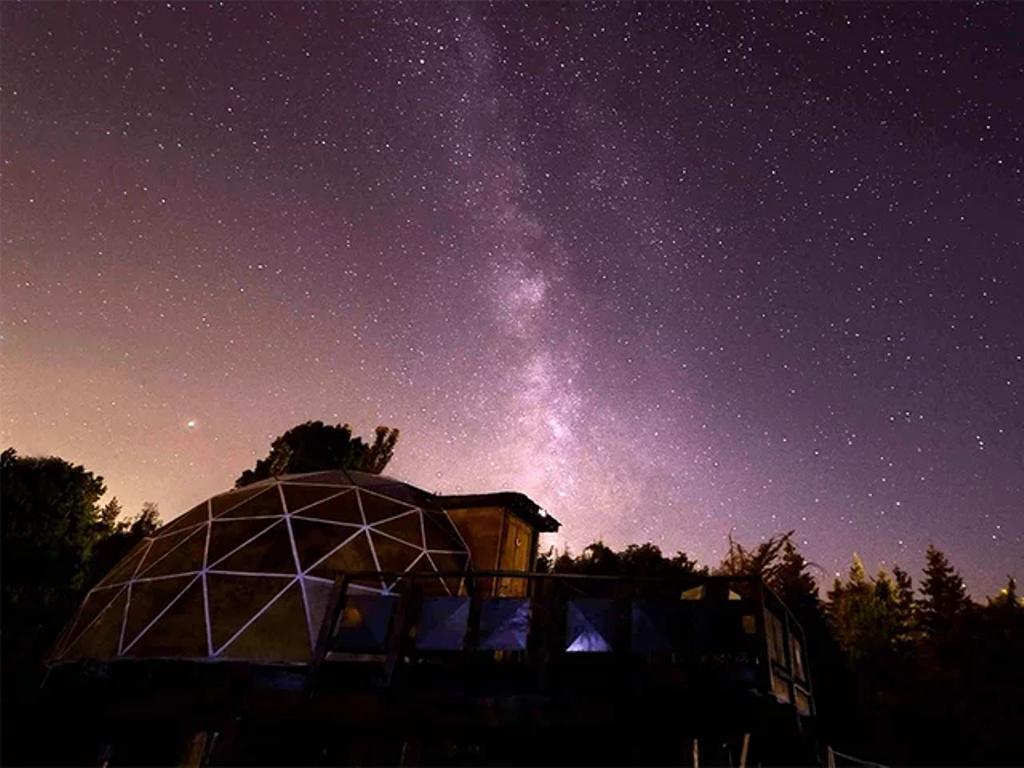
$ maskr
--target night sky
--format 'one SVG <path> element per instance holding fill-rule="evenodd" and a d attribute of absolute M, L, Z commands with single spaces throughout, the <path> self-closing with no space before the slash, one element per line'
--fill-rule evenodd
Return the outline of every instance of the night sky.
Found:
<path fill-rule="evenodd" d="M 309 418 L 349 422 L 364 435 L 381 422 L 403 430 L 390 473 L 435 492 L 521 490 L 564 522 L 558 545 L 646 541 L 715 563 L 731 531 L 744 543 L 791 529 L 829 579 L 859 551 L 870 569 L 896 561 L 919 576 L 928 543 L 946 550 L 978 598 L 1024 569 L 1024 5 L 375 4 L 2 4 L 2 438 L 24 454 L 58 454 L 101 474 L 129 511 L 156 500 L 165 520 L 226 487 L 286 428 Z"/>

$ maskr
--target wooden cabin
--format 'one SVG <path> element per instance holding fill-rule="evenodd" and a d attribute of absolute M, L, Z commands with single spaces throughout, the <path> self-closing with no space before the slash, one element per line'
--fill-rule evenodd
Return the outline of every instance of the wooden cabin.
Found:
<path fill-rule="evenodd" d="M 490 570 L 532 572 L 537 562 L 540 534 L 557 532 L 560 526 L 558 521 L 546 513 L 526 495 L 514 491 L 480 494 L 437 496 L 436 500 L 456 526 L 470 551 L 474 570 Z M 484 582 L 483 587 L 486 594 L 494 596 L 522 596 L 526 594 L 527 583 L 526 579 L 503 578 Z"/>

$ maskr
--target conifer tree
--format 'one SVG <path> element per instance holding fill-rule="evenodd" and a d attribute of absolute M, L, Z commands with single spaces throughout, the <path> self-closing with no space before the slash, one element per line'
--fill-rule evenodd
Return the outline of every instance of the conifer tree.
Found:
<path fill-rule="evenodd" d="M 922 627 L 929 636 L 936 637 L 946 634 L 957 627 L 968 612 L 971 604 L 962 578 L 949 562 L 945 554 L 930 544 L 926 554 L 925 578 L 922 583 L 921 590 L 923 596 L 920 606 L 920 615 Z"/>

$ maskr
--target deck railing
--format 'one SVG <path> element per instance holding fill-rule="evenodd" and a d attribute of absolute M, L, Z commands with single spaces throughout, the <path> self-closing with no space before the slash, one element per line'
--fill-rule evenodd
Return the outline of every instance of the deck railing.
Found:
<path fill-rule="evenodd" d="M 390 673 L 399 665 L 452 665 L 465 661 L 539 666 L 624 663 L 636 667 L 663 665 L 701 670 L 714 669 L 721 679 L 773 696 L 776 700 L 793 705 L 801 715 L 813 715 L 814 704 L 802 628 L 784 604 L 759 578 L 739 576 L 657 577 L 494 571 L 397 573 L 375 571 L 338 573 L 319 636 L 314 662 L 314 675 L 325 663 L 381 661 Z"/>

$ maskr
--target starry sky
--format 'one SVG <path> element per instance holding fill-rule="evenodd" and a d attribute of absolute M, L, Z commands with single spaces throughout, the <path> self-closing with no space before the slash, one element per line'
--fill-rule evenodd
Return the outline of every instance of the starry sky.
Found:
<path fill-rule="evenodd" d="M 2 438 L 24 454 L 57 454 L 98 472 L 130 512 L 152 499 L 167 519 L 231 484 L 282 430 L 309 418 L 348 422 L 365 435 L 381 422 L 403 430 L 390 473 L 436 492 L 520 489 L 564 522 L 558 546 L 647 541 L 715 563 L 730 532 L 747 543 L 790 528 L 828 579 L 858 551 L 870 569 L 897 561 L 918 576 L 929 542 L 946 550 L 977 598 L 996 589 L 1011 572 L 1024 579 L 1024 56 L 1024 5 L 1014 4 L 324 4 L 53 4 L 2 4 L 1 160 Z"/>

